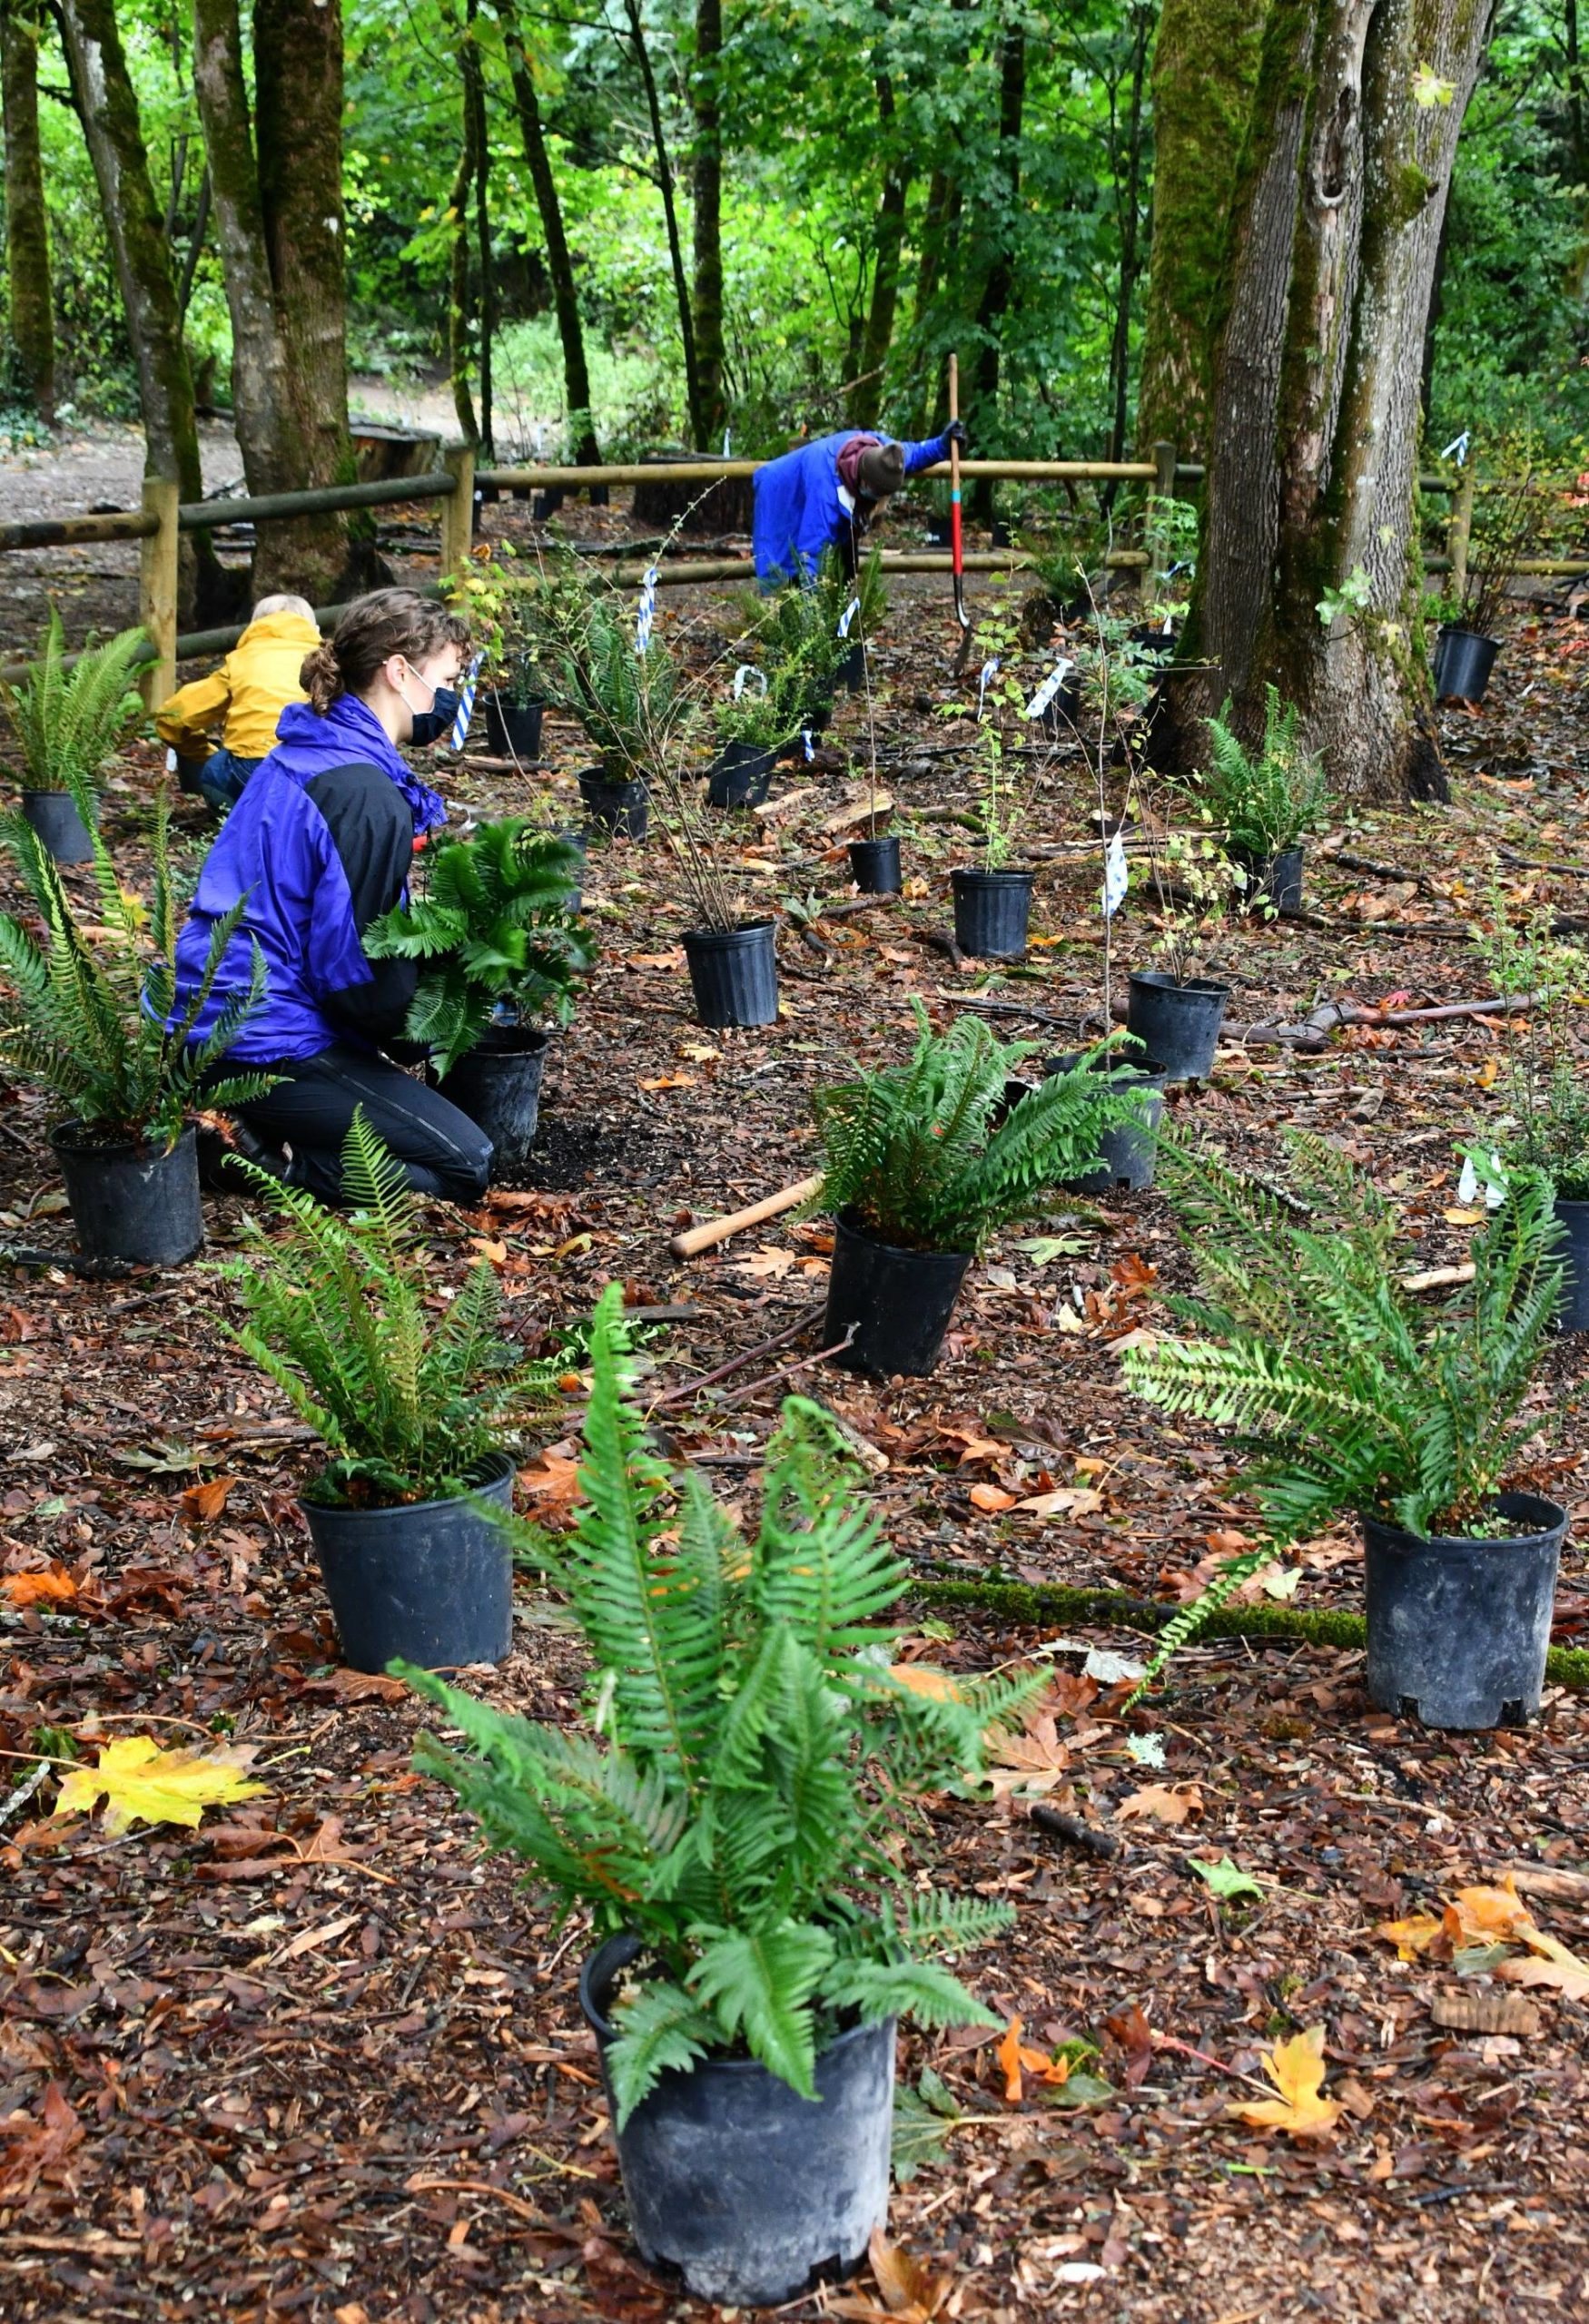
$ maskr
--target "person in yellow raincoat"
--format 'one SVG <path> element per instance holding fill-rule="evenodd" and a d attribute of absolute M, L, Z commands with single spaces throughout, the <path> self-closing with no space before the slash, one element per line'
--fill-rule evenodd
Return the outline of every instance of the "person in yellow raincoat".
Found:
<path fill-rule="evenodd" d="M 321 642 L 311 607 L 301 596 L 279 594 L 260 600 L 238 644 L 215 672 L 180 689 L 155 714 L 159 737 L 176 753 L 183 790 L 198 790 L 220 813 L 232 806 L 259 763 L 276 744 L 278 722 L 286 704 L 307 699 L 299 675 L 304 660 Z"/>

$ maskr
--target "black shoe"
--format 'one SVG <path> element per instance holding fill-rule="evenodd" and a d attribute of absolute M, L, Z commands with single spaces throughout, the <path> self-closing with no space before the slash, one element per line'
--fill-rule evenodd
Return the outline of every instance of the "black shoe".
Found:
<path fill-rule="evenodd" d="M 286 1179 L 289 1169 L 289 1157 L 279 1149 L 270 1147 L 240 1118 L 229 1117 L 230 1142 L 217 1130 L 201 1123 L 197 1136 L 197 1157 L 202 1188 L 207 1193 L 236 1196 L 253 1191 L 253 1181 L 237 1166 L 240 1161 L 253 1165 L 274 1178 Z"/>

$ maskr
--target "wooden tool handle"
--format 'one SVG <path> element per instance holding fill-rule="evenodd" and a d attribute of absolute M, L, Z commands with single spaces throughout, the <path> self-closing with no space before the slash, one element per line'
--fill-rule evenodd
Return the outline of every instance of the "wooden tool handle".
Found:
<path fill-rule="evenodd" d="M 670 1238 L 669 1252 L 677 1258 L 689 1258 L 750 1226 L 756 1226 L 807 1200 L 816 1192 L 822 1182 L 820 1174 L 805 1178 L 731 1215 L 698 1225 Z"/>

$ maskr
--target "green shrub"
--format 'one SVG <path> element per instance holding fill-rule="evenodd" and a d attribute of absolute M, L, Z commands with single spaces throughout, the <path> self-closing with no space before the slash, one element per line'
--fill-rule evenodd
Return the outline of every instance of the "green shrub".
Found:
<path fill-rule="evenodd" d="M 496 1711 L 424 1671 L 404 1673 L 462 1731 L 467 1751 L 423 1738 L 415 1760 L 454 1789 L 494 1846 L 515 1851 L 563 1913 L 587 1908 L 598 1932 L 633 1931 L 646 1951 L 612 2011 L 617 2035 L 608 2055 L 620 2127 L 665 2070 L 743 2047 L 808 2098 L 815 2056 L 844 2024 L 909 2014 L 926 2024 L 997 2023 L 933 1955 L 964 1950 L 1009 1924 L 1011 1907 L 914 1884 L 902 1853 L 902 1822 L 915 1798 L 979 1776 L 984 1728 L 1024 1701 L 1041 1679 L 956 1681 L 939 1697 L 906 1686 L 891 1669 L 899 1633 L 883 1621 L 908 1578 L 861 1498 L 861 1479 L 834 1424 L 817 1404 L 791 1396 L 768 1448 L 760 1524 L 741 1535 L 693 1471 L 676 1500 L 668 1471 L 649 1448 L 626 1359 L 619 1286 L 609 1286 L 596 1311 L 577 1524 L 567 1542 L 539 1545 L 550 1578 L 565 1593 L 591 1659 L 584 1729 L 537 1724 Z"/>
<path fill-rule="evenodd" d="M 64 667 L 64 627 L 53 604 L 39 654 L 20 687 L 0 681 L 0 695 L 20 747 L 31 788 L 74 793 L 86 820 L 92 820 L 92 803 L 98 774 L 143 707 L 133 682 L 146 643 L 143 629 L 133 629 L 84 650 L 70 671 Z"/>
<path fill-rule="evenodd" d="M 1211 761 L 1199 777 L 1199 796 L 1231 846 L 1261 862 L 1295 845 L 1320 822 L 1328 797 L 1323 764 L 1297 738 L 1300 714 L 1297 704 L 1283 704 L 1277 687 L 1266 686 L 1265 732 L 1261 750 L 1250 755 L 1228 723 L 1232 706 L 1228 697 L 1219 716 L 1207 719 Z"/>

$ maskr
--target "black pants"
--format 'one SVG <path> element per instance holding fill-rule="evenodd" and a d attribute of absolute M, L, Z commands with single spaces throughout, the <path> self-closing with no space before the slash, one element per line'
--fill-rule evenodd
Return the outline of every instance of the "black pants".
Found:
<path fill-rule="evenodd" d="M 492 1143 L 473 1121 L 443 1097 L 386 1059 L 350 1044 L 336 1044 L 310 1059 L 293 1060 L 268 1068 L 282 1076 L 268 1092 L 235 1110 L 250 1129 L 271 1148 L 291 1148 L 290 1181 L 334 1204 L 341 1198 L 340 1149 L 356 1108 L 361 1108 L 369 1124 L 403 1167 L 410 1188 L 419 1194 L 467 1205 L 479 1202 L 489 1187 Z"/>

